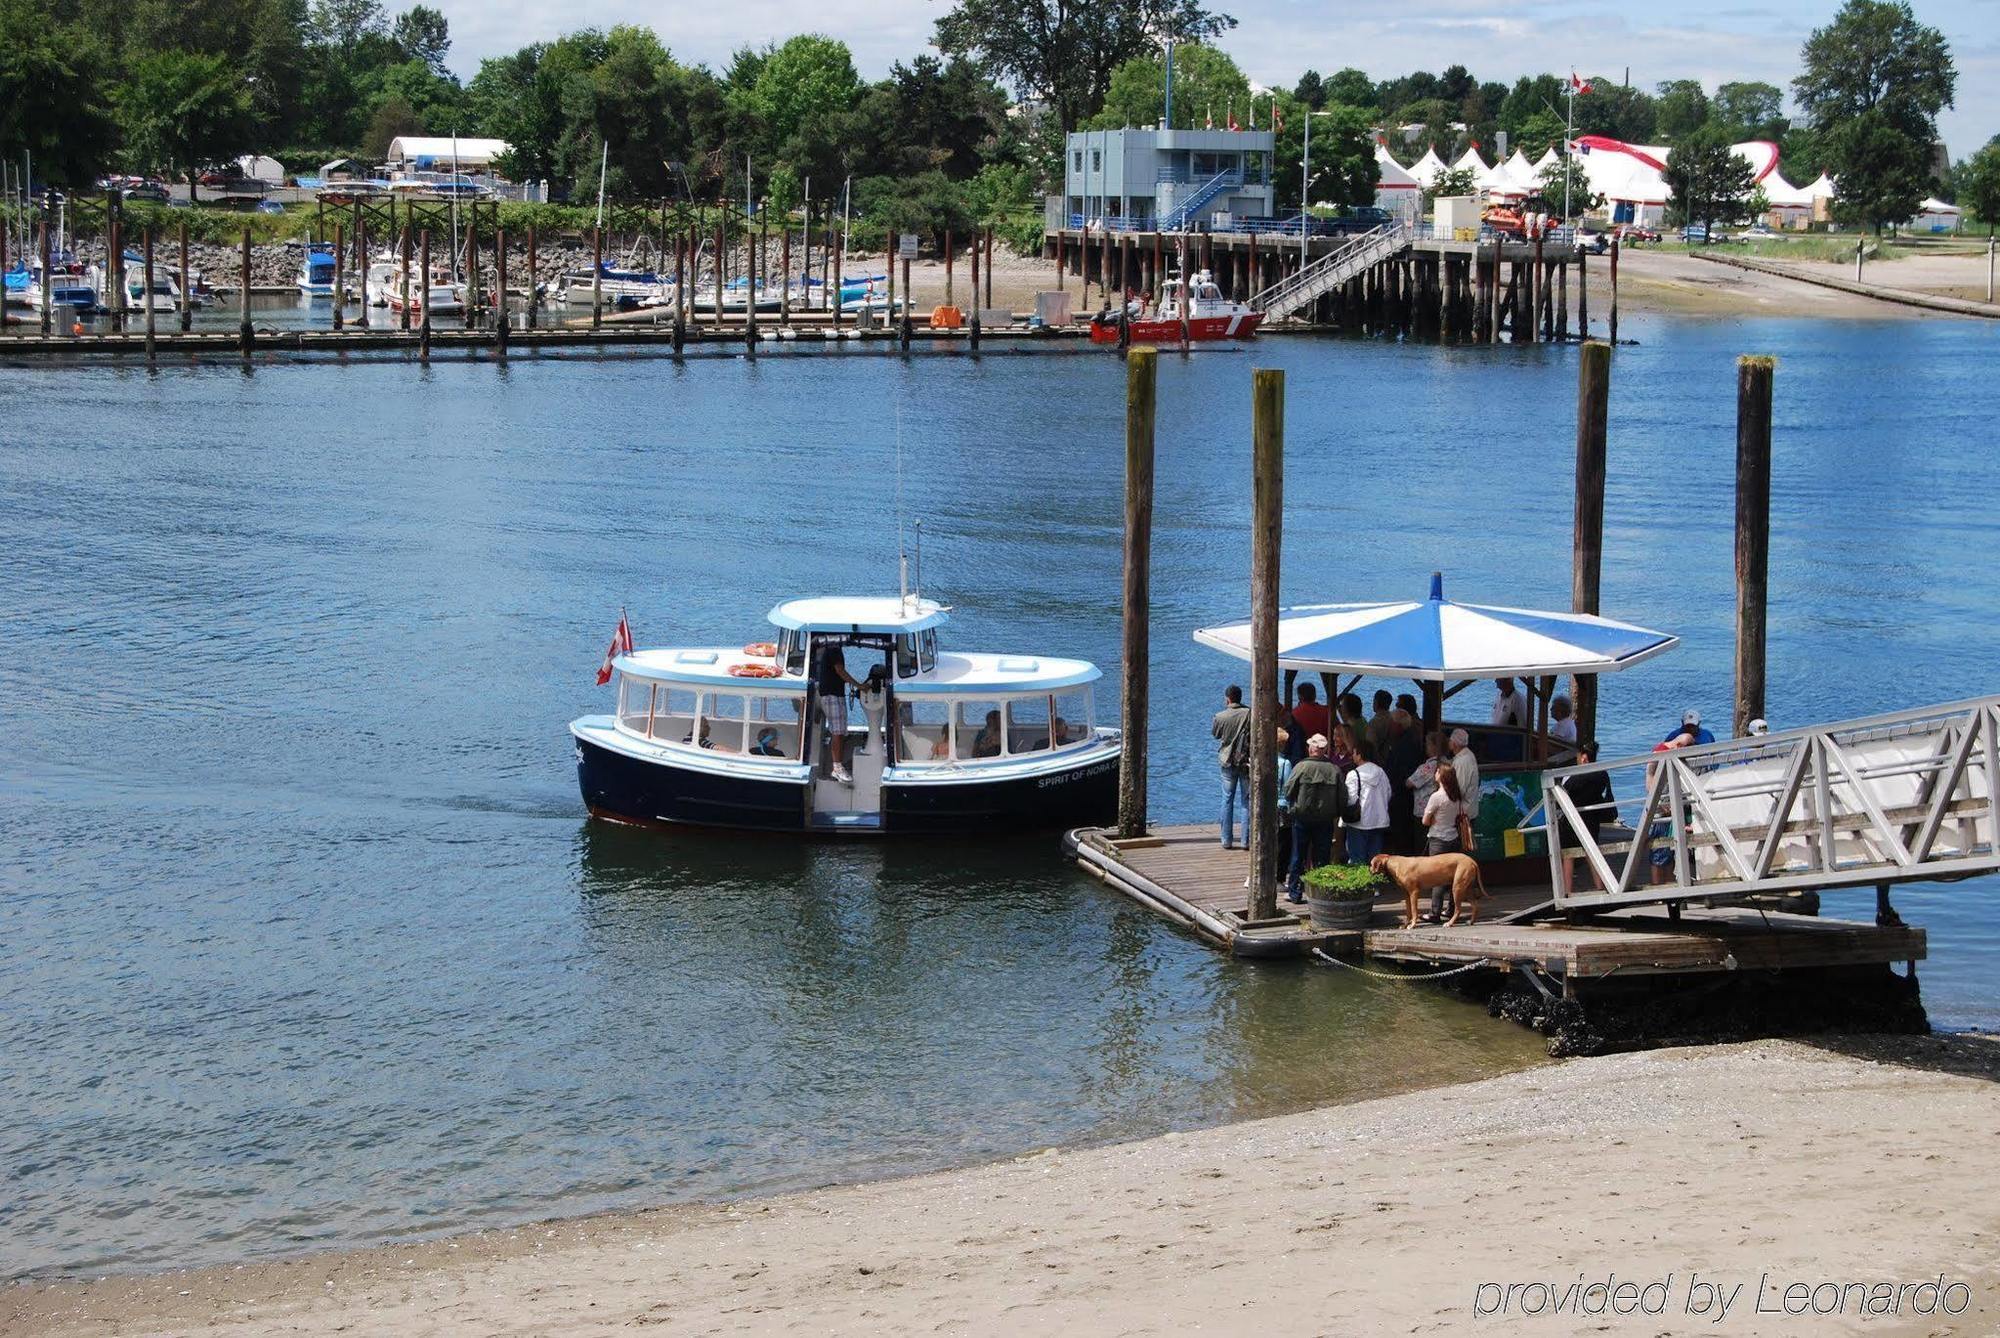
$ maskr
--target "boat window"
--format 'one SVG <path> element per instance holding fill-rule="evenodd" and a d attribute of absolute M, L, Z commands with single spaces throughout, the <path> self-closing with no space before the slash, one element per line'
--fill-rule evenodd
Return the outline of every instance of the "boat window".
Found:
<path fill-rule="evenodd" d="M 1046 694 L 1037 696 L 1009 698 L 1006 704 L 1007 738 L 1007 753 L 1020 754 L 1047 750 L 1050 745 L 1050 699 Z"/>
<path fill-rule="evenodd" d="M 914 634 L 901 634 L 896 639 L 896 673 L 899 678 L 911 677 L 918 672 L 918 636 Z"/>
<path fill-rule="evenodd" d="M 1054 694 L 1053 707 L 1055 718 L 1055 746 L 1060 747 L 1086 742 L 1092 738 L 1090 692 L 1088 687 L 1072 689 Z"/>
<path fill-rule="evenodd" d="M 920 667 L 923 672 L 935 670 L 937 659 L 937 635 L 935 629 L 927 629 L 920 634 Z"/>
<path fill-rule="evenodd" d="M 949 706 L 943 701 L 919 697 L 898 700 L 897 709 L 899 725 L 896 765 L 926 765 L 949 760 Z"/>
<path fill-rule="evenodd" d="M 800 756 L 800 714 L 802 699 L 797 697 L 754 695 L 748 701 L 747 751 L 753 756 L 782 758 L 796 762 Z"/>
<path fill-rule="evenodd" d="M 953 757 L 962 760 L 998 757 L 1002 752 L 1003 734 L 999 701 L 993 700 L 967 700 L 956 703 L 954 724 Z"/>
<path fill-rule="evenodd" d="M 697 695 L 692 689 L 669 687 L 663 685 L 657 695 L 650 733 L 650 737 L 658 741 L 679 743 L 694 727 L 697 705 Z"/>
<path fill-rule="evenodd" d="M 806 668 L 806 639 L 803 633 L 795 629 L 784 629 L 779 636 L 777 658 L 788 674 L 803 675 Z"/>
<path fill-rule="evenodd" d="M 700 739 L 702 746 L 729 753 L 739 753 L 744 750 L 745 698 L 742 694 L 709 692 L 702 695 Z"/>
<path fill-rule="evenodd" d="M 629 731 L 643 735 L 647 732 L 648 721 L 654 707 L 654 696 L 657 685 L 647 680 L 622 675 L 620 680 L 618 714 L 619 724 Z"/>

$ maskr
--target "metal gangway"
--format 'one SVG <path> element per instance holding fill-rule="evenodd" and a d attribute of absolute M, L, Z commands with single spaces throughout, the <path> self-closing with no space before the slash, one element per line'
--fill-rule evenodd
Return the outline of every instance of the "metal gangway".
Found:
<path fill-rule="evenodd" d="M 1289 315 L 1346 283 L 1368 269 L 1402 250 L 1408 243 L 1407 233 L 1400 223 L 1393 223 L 1353 236 L 1332 251 L 1251 297 L 1248 304 L 1272 319 Z"/>
<path fill-rule="evenodd" d="M 1954 880 L 1999 871 L 2000 695 L 1546 772 L 1543 805 L 1556 907 L 1564 911 L 1814 889 L 1874 886 L 1921 880 Z M 1600 828 L 1594 838 L 1573 794 L 1591 772 L 1610 780 L 1612 800 L 1590 806 Z"/>

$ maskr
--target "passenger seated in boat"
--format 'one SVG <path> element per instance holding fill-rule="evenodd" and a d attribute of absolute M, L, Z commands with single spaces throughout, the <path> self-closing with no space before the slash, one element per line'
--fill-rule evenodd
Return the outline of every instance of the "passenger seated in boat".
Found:
<path fill-rule="evenodd" d="M 1000 711 L 992 710 L 987 713 L 985 724 L 975 737 L 971 755 L 975 758 L 986 758 L 1000 756 L 1002 749 Z"/>
<path fill-rule="evenodd" d="M 710 722 L 705 716 L 699 723 L 699 747 L 712 750 L 715 746 L 710 736 Z M 682 739 L 683 744 L 695 742 L 694 734 L 692 731 Z"/>
<path fill-rule="evenodd" d="M 758 731 L 756 741 L 750 752 L 752 756 L 769 757 L 783 757 L 784 753 L 779 744 L 777 729 L 766 726 Z"/>

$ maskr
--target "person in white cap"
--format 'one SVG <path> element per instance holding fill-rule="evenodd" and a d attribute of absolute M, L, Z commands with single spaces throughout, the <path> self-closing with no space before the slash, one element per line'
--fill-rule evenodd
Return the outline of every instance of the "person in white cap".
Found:
<path fill-rule="evenodd" d="M 1769 726 L 1767 721 L 1760 717 L 1750 721 L 1747 730 L 1748 735 L 1754 737 L 1769 734 Z"/>
<path fill-rule="evenodd" d="M 1715 743 L 1715 735 L 1701 725 L 1701 716 L 1698 710 L 1689 709 L 1684 713 L 1681 723 L 1666 734 L 1663 741 L 1670 741 L 1683 734 L 1689 735 L 1695 745 Z"/>

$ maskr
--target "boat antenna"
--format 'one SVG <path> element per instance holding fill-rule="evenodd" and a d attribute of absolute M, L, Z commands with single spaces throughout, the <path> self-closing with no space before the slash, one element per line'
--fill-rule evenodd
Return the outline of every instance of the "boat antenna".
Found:
<path fill-rule="evenodd" d="M 907 615 L 910 608 L 910 566 L 904 539 L 903 471 L 902 448 L 902 398 L 898 390 L 894 411 L 895 492 L 895 503 L 897 523 L 900 606 Z"/>
<path fill-rule="evenodd" d="M 600 182 L 598 194 L 595 227 L 598 231 L 602 231 L 605 196 L 606 176 L 608 168 L 608 139 L 603 139 L 601 143 Z"/>

